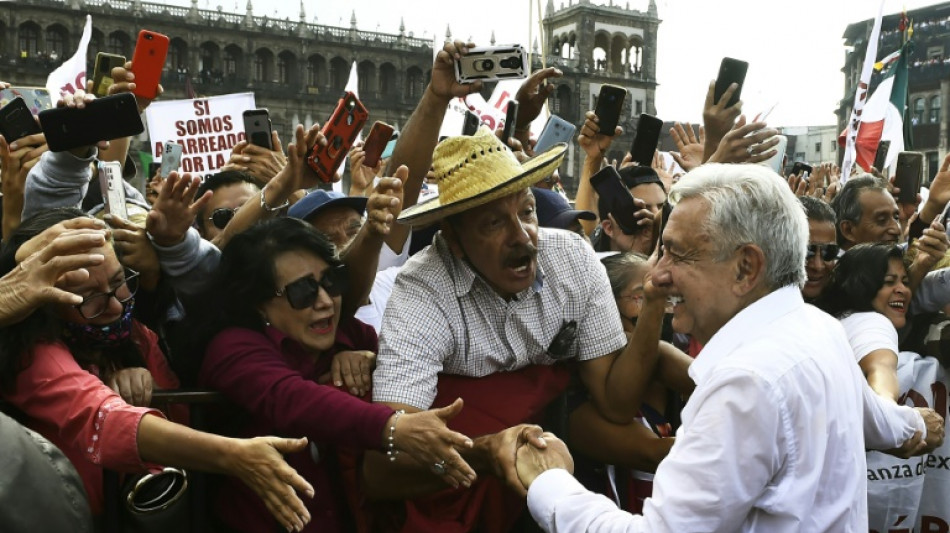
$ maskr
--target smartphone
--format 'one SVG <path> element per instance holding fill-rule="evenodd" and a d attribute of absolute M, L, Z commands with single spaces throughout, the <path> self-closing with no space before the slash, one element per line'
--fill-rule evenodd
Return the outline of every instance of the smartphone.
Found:
<path fill-rule="evenodd" d="M 795 162 L 792 167 L 791 173 L 801 178 L 807 179 L 810 175 L 813 170 L 813 167 L 803 162 Z M 823 186 L 823 184 L 820 185 Z"/>
<path fill-rule="evenodd" d="M 672 205 L 668 199 L 663 204 L 659 231 L 656 237 L 656 249 L 658 258 L 662 258 L 663 254 L 663 233 L 664 231 L 673 209 L 673 203 Z"/>
<path fill-rule="evenodd" d="M 329 119 L 322 128 L 322 132 L 327 141 L 327 147 L 313 146 L 307 160 L 309 166 L 324 183 L 331 183 L 337 169 L 342 163 L 367 119 L 369 114 L 367 110 L 353 92 L 346 91 L 342 96 Z"/>
<path fill-rule="evenodd" d="M 169 45 L 169 37 L 159 33 L 142 29 L 139 33 L 132 59 L 131 70 L 135 75 L 136 89 L 132 92 L 137 96 L 150 99 L 158 97 L 158 89 Z"/>
<path fill-rule="evenodd" d="M 391 157 L 393 153 L 398 139 L 399 133 L 398 131 L 394 131 L 391 136 L 389 141 L 387 143 L 385 148 L 380 157 L 385 160 Z"/>
<path fill-rule="evenodd" d="M 125 198 L 125 193 L 121 166 L 118 162 L 112 161 L 98 162 L 98 172 L 105 210 L 108 213 L 120 217 L 124 220 L 128 220 L 128 213 Z"/>
<path fill-rule="evenodd" d="M 170 173 L 179 169 L 183 150 L 183 146 L 174 142 L 165 142 L 163 148 L 162 159 L 160 169 L 160 176 L 163 180 L 167 178 Z"/>
<path fill-rule="evenodd" d="M 600 89 L 595 112 L 599 120 L 599 132 L 604 135 L 613 136 L 616 128 L 619 123 L 621 113 L 626 93 L 626 89 L 615 85 L 603 84 Z"/>
<path fill-rule="evenodd" d="M 3 136 L 7 143 L 11 143 L 25 136 L 42 133 L 42 129 L 31 112 L 24 99 L 20 97 L 17 97 L 0 109 L 0 135 Z"/>
<path fill-rule="evenodd" d="M 5 106 L 17 98 L 22 98 L 33 115 L 37 115 L 40 111 L 53 108 L 53 103 L 46 88 L 34 87 L 12 87 L 5 89 L 0 89 L 0 107 Z"/>
<path fill-rule="evenodd" d="M 475 134 L 481 124 L 481 120 L 479 116 L 470 110 L 466 110 L 465 116 L 463 124 L 462 135 L 466 135 L 470 136 Z"/>
<path fill-rule="evenodd" d="M 638 228 L 634 214 L 636 210 L 633 196 L 624 184 L 617 170 L 612 166 L 608 165 L 592 176 L 590 180 L 599 197 L 599 201 L 604 201 L 608 207 L 607 212 L 613 216 L 623 233 L 629 235 L 637 233 Z"/>
<path fill-rule="evenodd" d="M 873 167 L 883 173 L 886 164 L 887 156 L 890 146 L 891 140 L 881 140 L 877 148 L 873 164 Z"/>
<path fill-rule="evenodd" d="M 513 99 L 509 101 L 507 106 L 505 122 L 502 132 L 501 141 L 504 145 L 508 146 L 508 141 L 513 134 L 516 126 L 519 104 L 517 100 Z"/>
<path fill-rule="evenodd" d="M 575 126 L 560 117 L 556 115 L 551 115 L 542 130 L 537 140 L 534 150 L 537 155 L 547 150 L 556 144 L 564 142 L 570 142 L 573 137 L 576 130 Z"/>
<path fill-rule="evenodd" d="M 365 156 L 361 165 L 373 168 L 378 164 L 385 149 L 394 131 L 393 127 L 377 120 L 372 127 L 367 137 L 363 148 Z"/>
<path fill-rule="evenodd" d="M 779 142 L 777 145 L 772 148 L 777 152 L 769 159 L 761 163 L 762 164 L 767 166 L 773 170 L 777 174 L 782 175 L 784 161 L 787 147 L 788 139 L 785 135 L 777 135 Z"/>
<path fill-rule="evenodd" d="M 719 102 L 722 96 L 732 83 L 737 83 L 738 87 L 728 102 L 726 107 L 732 107 L 739 101 L 744 81 L 748 68 L 748 62 L 726 57 L 722 59 L 714 90 L 714 103 Z"/>
<path fill-rule="evenodd" d="M 93 100 L 82 109 L 64 107 L 42 111 L 39 115 L 40 123 L 50 151 L 58 152 L 95 144 L 100 141 L 116 139 L 139 134 L 145 129 L 139 114 L 135 96 L 130 93 L 122 93 Z"/>
<path fill-rule="evenodd" d="M 950 236 L 950 224 L 948 224 L 948 217 L 950 217 L 950 203 L 949 201 L 943 210 L 939 220 L 945 226 L 945 230 L 948 236 Z"/>
<path fill-rule="evenodd" d="M 470 48 L 468 53 L 455 62 L 456 78 L 459 83 L 471 83 L 477 81 L 493 81 L 507 79 L 522 79 L 528 76 L 527 61 L 527 55 L 524 48 L 520 45 L 478 47 Z"/>
<path fill-rule="evenodd" d="M 648 166 L 652 164 L 654 154 L 659 143 L 660 134 L 663 127 L 663 121 L 655 116 L 645 114 L 641 114 L 638 120 L 636 132 L 631 148 L 630 153 L 633 161 L 642 166 Z"/>
<path fill-rule="evenodd" d="M 273 150 L 272 137 L 272 123 L 270 119 L 268 110 L 264 108 L 248 110 L 243 112 L 243 116 L 244 128 L 247 140 L 251 144 Z"/>
<path fill-rule="evenodd" d="M 98 97 L 103 97 L 108 95 L 108 89 L 114 82 L 111 72 L 113 68 L 125 66 L 126 58 L 120 55 L 100 52 L 96 55 L 93 78 L 93 94 Z"/>
<path fill-rule="evenodd" d="M 916 196 L 920 192 L 922 172 L 923 154 L 919 152 L 900 152 L 898 155 L 894 185 L 900 189 L 897 201 L 902 204 L 914 204 L 916 201 Z"/>

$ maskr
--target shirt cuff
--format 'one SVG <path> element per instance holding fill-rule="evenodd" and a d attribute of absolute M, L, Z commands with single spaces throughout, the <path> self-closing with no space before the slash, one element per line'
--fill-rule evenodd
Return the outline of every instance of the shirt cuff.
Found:
<path fill-rule="evenodd" d="M 535 478 L 528 491 L 527 501 L 529 510 L 536 521 L 547 531 L 553 531 L 555 515 L 557 504 L 565 498 L 575 494 L 588 491 L 566 470 L 558 468 L 543 472 Z"/>

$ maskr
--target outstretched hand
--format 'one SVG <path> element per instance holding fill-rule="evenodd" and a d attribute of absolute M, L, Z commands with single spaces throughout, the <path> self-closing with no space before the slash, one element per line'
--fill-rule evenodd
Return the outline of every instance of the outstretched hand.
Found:
<path fill-rule="evenodd" d="M 545 449 L 527 445 L 523 445 L 517 449 L 516 464 L 519 486 L 512 486 L 516 491 L 526 494 L 531 485 L 540 474 L 548 470 L 557 468 L 564 469 L 573 475 L 574 463 L 565 443 L 551 432 L 544 432 L 540 437 L 546 444 Z"/>
<path fill-rule="evenodd" d="M 208 191 L 200 198 L 194 199 L 201 182 L 200 178 L 186 173 L 181 175 L 177 172 L 171 172 L 165 182 L 146 220 L 146 229 L 153 242 L 160 246 L 172 246 L 179 243 L 184 239 L 188 229 L 193 223 L 198 212 L 202 210 L 212 197 L 212 192 Z"/>
<path fill-rule="evenodd" d="M 448 406 L 419 412 L 403 414 L 397 421 L 394 437 L 394 445 L 397 450 L 408 454 L 424 465 L 441 465 L 444 471 L 440 478 L 454 488 L 461 486 L 469 487 L 476 478 L 476 473 L 460 454 L 459 450 L 473 448 L 473 441 L 466 436 L 447 428 L 447 422 L 460 413 L 463 407 L 463 401 L 459 398 Z"/>

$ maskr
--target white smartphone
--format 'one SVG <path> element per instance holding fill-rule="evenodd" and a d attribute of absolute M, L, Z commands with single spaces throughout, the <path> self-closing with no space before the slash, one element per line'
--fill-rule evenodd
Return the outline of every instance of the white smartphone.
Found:
<path fill-rule="evenodd" d="M 126 203 L 123 178 L 121 166 L 117 161 L 98 162 L 98 172 L 100 181 L 100 185 L 106 212 L 128 221 L 128 213 Z"/>
<path fill-rule="evenodd" d="M 541 153 L 558 143 L 565 142 L 570 142 L 573 137 L 577 127 L 556 115 L 551 115 L 548 120 L 538 138 L 534 149 L 535 153 Z"/>
<path fill-rule="evenodd" d="M 521 45 L 509 45 L 507 46 L 475 47 L 455 62 L 456 74 L 458 83 L 471 83 L 477 81 L 492 81 L 506 79 L 522 79 L 528 76 L 527 54 Z"/>
<path fill-rule="evenodd" d="M 179 170 L 181 162 L 181 158 L 183 149 L 182 145 L 172 142 L 165 142 L 163 148 L 162 159 L 160 169 L 160 176 L 163 180 L 166 179 L 171 172 Z"/>
<path fill-rule="evenodd" d="M 782 168 L 787 146 L 788 140 L 786 136 L 782 135 L 775 136 L 779 139 L 779 143 L 771 149 L 776 150 L 776 154 L 769 159 L 761 163 L 762 164 L 770 167 L 775 172 L 780 175 L 783 175 Z"/>

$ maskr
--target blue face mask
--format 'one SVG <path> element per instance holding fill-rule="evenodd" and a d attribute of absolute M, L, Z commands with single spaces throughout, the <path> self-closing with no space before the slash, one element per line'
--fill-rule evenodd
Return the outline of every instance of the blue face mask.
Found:
<path fill-rule="evenodd" d="M 124 310 L 119 319 L 109 324 L 101 326 L 68 322 L 65 324 L 64 335 L 67 343 L 87 348 L 108 348 L 117 346 L 128 340 L 131 334 L 132 311 L 134 307 L 134 298 L 123 304 Z"/>

